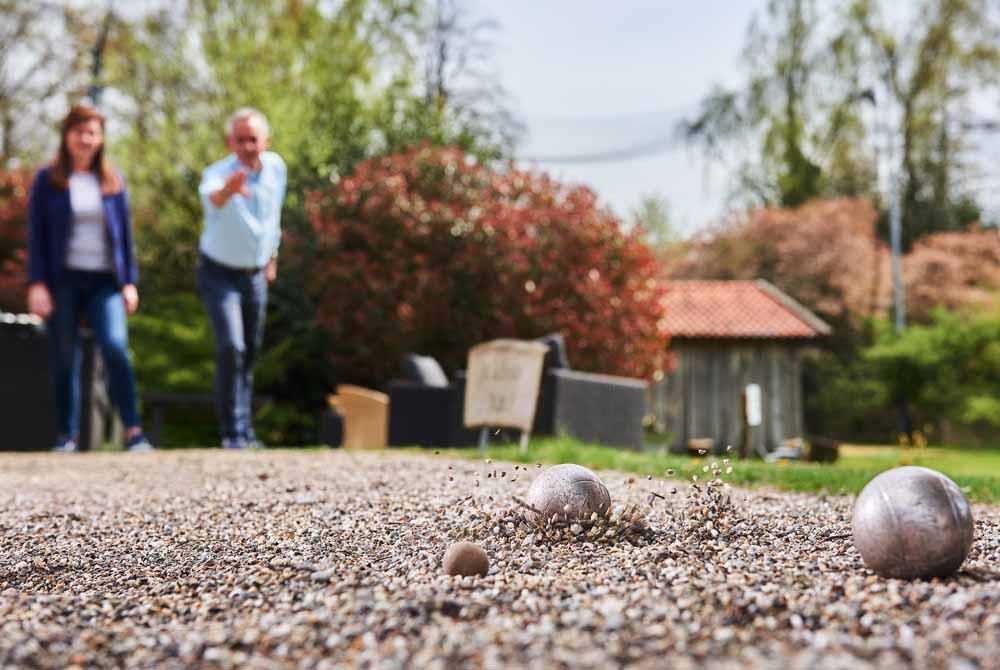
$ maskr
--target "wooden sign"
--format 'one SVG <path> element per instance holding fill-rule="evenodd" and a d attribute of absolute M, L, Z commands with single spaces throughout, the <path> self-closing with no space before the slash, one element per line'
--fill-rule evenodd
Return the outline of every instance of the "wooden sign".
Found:
<path fill-rule="evenodd" d="M 469 351 L 464 410 L 464 423 L 466 427 L 509 427 L 529 432 L 532 426 L 539 392 L 543 362 L 547 347 L 537 342 L 507 339 L 501 339 L 479 344 Z"/>

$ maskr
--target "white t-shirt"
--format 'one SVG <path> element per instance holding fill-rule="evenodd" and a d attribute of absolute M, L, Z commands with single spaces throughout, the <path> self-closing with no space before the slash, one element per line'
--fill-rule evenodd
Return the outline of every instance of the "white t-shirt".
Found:
<path fill-rule="evenodd" d="M 90 172 L 73 172 L 69 179 L 70 198 L 73 215 L 73 222 L 69 238 L 67 250 L 66 267 L 70 269 L 89 271 L 108 271 L 113 269 L 113 264 L 110 241 L 105 224 L 100 183 L 96 175 Z"/>

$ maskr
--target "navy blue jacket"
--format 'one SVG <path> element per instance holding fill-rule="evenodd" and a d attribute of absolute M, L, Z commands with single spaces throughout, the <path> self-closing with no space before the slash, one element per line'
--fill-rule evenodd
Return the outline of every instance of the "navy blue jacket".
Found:
<path fill-rule="evenodd" d="M 28 276 L 29 283 L 43 282 L 51 289 L 57 285 L 65 269 L 66 254 L 73 218 L 69 190 L 60 189 L 51 182 L 51 167 L 44 167 L 37 173 L 32 188 L 29 204 L 29 243 Z M 133 241 L 127 194 L 124 188 L 119 193 L 102 196 L 104 217 L 112 247 L 115 275 L 120 286 L 138 283 L 138 272 L 134 254 Z"/>

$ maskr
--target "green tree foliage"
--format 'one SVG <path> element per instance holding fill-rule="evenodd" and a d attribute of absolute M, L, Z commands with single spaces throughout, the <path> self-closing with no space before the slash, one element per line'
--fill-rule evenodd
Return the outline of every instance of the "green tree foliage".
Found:
<path fill-rule="evenodd" d="M 119 26 L 109 64 L 109 84 L 119 98 L 114 114 L 127 128 L 114 148 L 130 179 L 134 203 L 147 224 L 139 232 L 141 255 L 151 287 L 175 290 L 179 281 L 190 289 L 202 213 L 196 189 L 202 168 L 227 153 L 223 140 L 225 119 L 236 108 L 249 105 L 261 109 L 272 123 L 272 148 L 284 156 L 289 167 L 288 226 L 301 221 L 302 193 L 332 176 L 346 173 L 361 159 L 385 149 L 385 137 L 395 136 L 395 128 L 383 129 L 382 124 L 409 124 L 404 94 L 407 69 L 400 65 L 383 91 L 375 81 L 376 68 L 392 58 L 407 31 L 414 31 L 411 2 L 349 0 L 332 10 L 324 3 L 295 0 L 244 1 L 228 3 L 191 0 Z"/>
<path fill-rule="evenodd" d="M 62 110 L 51 102 L 57 100 L 67 102 L 82 94 L 84 86 L 83 74 L 88 55 L 83 45 L 93 38 L 93 28 L 80 11 L 72 6 L 41 0 L 0 0 L 0 168 L 9 168 L 18 162 L 24 165 L 33 164 L 54 146 L 51 124 L 62 114 Z"/>
<path fill-rule="evenodd" d="M 500 78 L 491 68 L 493 44 L 492 37 L 499 27 L 496 22 L 488 18 L 476 18 L 467 3 L 456 0 L 434 0 L 432 11 L 427 12 L 427 20 L 421 31 L 423 101 L 425 108 L 435 114 L 450 117 L 452 123 L 482 137 L 492 137 L 497 146 L 510 149 L 523 129 L 510 110 L 507 95 Z"/>
<path fill-rule="evenodd" d="M 883 381 L 885 398 L 890 399 L 905 391 L 918 424 L 965 433 L 993 431 L 1000 427 L 1000 313 L 992 312 L 969 317 L 941 310 L 937 312 L 931 324 L 912 326 L 899 335 L 885 324 L 879 331 L 876 344 L 865 352 L 865 360 L 874 366 L 878 379 Z"/>
<path fill-rule="evenodd" d="M 272 148 L 286 158 L 289 168 L 286 226 L 291 230 L 303 226 L 302 194 L 351 170 L 360 160 L 423 140 L 459 145 L 482 157 L 500 157 L 500 147 L 488 139 L 484 126 L 463 122 L 450 106 L 429 108 L 417 83 L 419 64 L 415 45 L 420 36 L 422 4 L 411 0 L 350 0 L 334 5 L 316 0 L 242 0 L 224 3 L 207 0 L 190 0 L 117 25 L 110 52 L 107 82 L 113 94 L 113 118 L 126 129 L 115 140 L 114 155 L 125 168 L 141 225 L 138 234 L 141 261 L 146 271 L 146 290 L 172 292 L 179 286 L 191 289 L 201 214 L 196 188 L 201 169 L 227 152 L 223 144 L 224 120 L 238 106 L 261 108 L 272 124 Z"/>
<path fill-rule="evenodd" d="M 631 211 L 629 219 L 631 225 L 643 231 L 646 241 L 655 249 L 664 250 L 680 241 L 682 237 L 672 224 L 669 205 L 665 198 L 655 195 L 648 195 L 641 199 L 639 205 Z"/>
<path fill-rule="evenodd" d="M 870 193 L 874 187 L 872 160 L 864 152 L 864 129 L 858 104 L 859 94 L 856 83 L 842 73 L 854 61 L 851 49 L 843 37 L 826 30 L 825 15 L 814 0 L 769 0 L 763 20 L 752 22 L 744 55 L 750 71 L 746 87 L 737 91 L 718 89 L 704 99 L 698 115 L 681 126 L 687 140 L 702 144 L 714 157 L 725 157 L 730 146 L 738 145 L 738 196 L 752 204 L 793 207 L 823 195 L 855 196 Z"/>
<path fill-rule="evenodd" d="M 752 24 L 745 57 L 750 69 L 746 86 L 736 91 L 718 90 L 704 100 L 699 115 L 682 126 L 685 136 L 721 158 L 735 145 L 739 158 L 737 195 L 753 204 L 795 206 L 811 198 L 877 194 L 876 167 L 881 159 L 887 169 L 902 173 L 902 214 L 905 249 L 921 236 L 934 231 L 963 230 L 981 216 L 974 192 L 966 188 L 970 170 L 967 151 L 981 125 L 971 111 L 973 97 L 996 89 L 1000 75 L 1000 49 L 997 45 L 997 16 L 987 0 L 921 0 L 911 3 L 892 3 L 885 0 L 770 0 L 763 20 Z"/>
<path fill-rule="evenodd" d="M 114 22 L 105 56 L 104 78 L 111 159 L 125 171 L 131 200 L 141 274 L 142 312 L 132 327 L 140 384 L 145 390 L 211 390 L 207 319 L 193 291 L 202 215 L 197 189 L 202 169 L 228 152 L 223 142 L 225 119 L 239 106 L 261 108 L 272 124 L 272 148 L 284 157 L 290 169 L 282 227 L 302 244 L 312 243 L 305 215 L 304 194 L 351 172 L 360 161 L 422 141 L 457 145 L 486 161 L 504 156 L 496 134 L 488 131 L 489 120 L 459 113 L 457 101 L 428 107 L 421 84 L 423 32 L 431 9 L 420 0 L 233 0 L 183 0 L 169 3 L 152 3 L 150 11 Z M 280 444 L 314 440 L 313 416 L 335 380 L 323 362 L 324 343 L 311 323 L 315 309 L 303 287 L 312 269 L 281 260 L 278 281 L 272 286 L 264 348 L 257 376 L 259 388 L 279 401 L 269 413 L 262 437 Z M 81 30 L 77 53 L 85 62 L 103 11 L 95 4 L 81 5 L 92 26 Z M 460 29 L 449 37 L 457 44 L 463 39 Z"/>
<path fill-rule="evenodd" d="M 192 296 L 202 213 L 197 191 L 201 170 L 228 152 L 223 143 L 225 118 L 239 106 L 261 108 L 272 125 L 272 148 L 284 157 L 289 168 L 288 194 L 283 215 L 283 230 L 305 246 L 315 243 L 305 215 L 304 194 L 349 174 L 360 161 L 422 141 L 456 145 L 482 160 L 501 158 L 503 150 L 487 121 L 459 110 L 460 95 L 442 105 L 427 105 L 421 84 L 423 39 L 430 7 L 414 0 L 346 0 L 337 4 L 315 0 L 187 0 L 116 25 L 109 48 L 107 80 L 112 119 L 118 127 L 111 155 L 127 171 L 134 212 L 146 318 L 135 321 L 136 342 L 155 342 L 178 349 L 178 360 L 195 360 L 204 344 L 182 336 L 164 320 L 182 320 L 189 332 L 207 332 L 204 312 Z M 336 380 L 324 362 L 324 342 L 312 325 L 313 304 L 306 287 L 315 268 L 289 262 L 280 258 L 278 280 L 271 289 L 264 350 L 257 377 L 260 388 L 279 400 L 279 410 L 270 414 L 271 430 L 263 439 L 284 443 L 313 439 L 313 414 Z M 140 383 L 148 389 L 160 384 L 190 390 L 191 375 L 166 375 L 153 366 Z M 203 391 L 211 387 L 210 376 L 198 376 Z M 456 32 L 448 38 L 459 44 L 463 36 Z"/>
<path fill-rule="evenodd" d="M 453 145 L 484 162 L 504 157 L 510 120 L 487 111 L 500 109 L 500 92 L 494 89 L 486 101 L 467 89 L 470 64 L 483 65 L 488 54 L 478 24 L 455 20 L 434 33 L 427 26 L 441 24 L 438 8 L 420 0 L 185 0 L 149 3 L 143 14 L 116 15 L 106 50 L 103 78 L 111 157 L 125 172 L 130 194 L 142 280 L 142 312 L 131 323 L 140 384 L 144 389 L 194 391 L 211 389 L 210 329 L 194 290 L 194 270 L 203 218 L 197 188 L 203 168 L 228 153 L 223 142 L 225 120 L 234 109 L 249 105 L 263 110 L 272 124 L 272 148 L 284 156 L 290 172 L 282 226 L 303 248 L 315 243 L 306 218 L 304 194 L 339 180 L 364 160 L 421 142 Z M 54 92 L 79 100 L 96 36 L 106 15 L 104 4 L 91 1 L 63 10 L 53 3 L 5 3 L 0 28 L 11 40 L 0 43 L 0 65 L 15 57 L 31 66 L 21 79 L 11 79 L 7 67 L 0 74 L 0 140 L 23 138 L 29 125 L 52 139 L 46 120 L 25 112 L 27 99 Z M 315 307 L 306 288 L 314 268 L 281 261 L 278 282 L 272 286 L 265 343 L 257 375 L 260 388 L 278 400 L 266 416 L 263 438 L 280 444 L 313 440 L 314 413 L 335 380 L 324 362 L 326 342 L 312 324 Z M 11 309 L 23 306 L 23 257 L 26 174 L 0 172 L 0 297 Z M 422 78 L 431 70 L 445 76 L 433 88 L 444 92 L 428 103 L 429 83 Z M 447 57 L 430 67 L 428 46 L 448 44 Z M 452 18 L 466 16 L 453 7 Z"/>
<path fill-rule="evenodd" d="M 936 231 L 961 230 L 977 220 L 980 214 L 972 192 L 962 189 L 962 178 L 969 175 L 964 152 L 974 141 L 976 118 L 969 110 L 971 97 L 995 89 L 1000 82 L 1000 48 L 997 41 L 999 23 L 989 0 L 921 0 L 912 4 L 910 15 L 903 22 L 887 14 L 887 8 L 876 0 L 853 0 L 846 15 L 848 37 L 855 40 L 864 65 L 863 77 L 880 83 L 886 97 L 877 104 L 896 108 L 896 118 L 888 117 L 897 135 L 897 157 L 902 176 L 902 212 L 904 247 L 908 248 L 922 235 Z"/>

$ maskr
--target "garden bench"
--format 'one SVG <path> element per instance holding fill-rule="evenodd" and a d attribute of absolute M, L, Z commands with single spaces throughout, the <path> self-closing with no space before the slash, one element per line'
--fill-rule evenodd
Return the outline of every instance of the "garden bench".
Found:
<path fill-rule="evenodd" d="M 215 408 L 215 395 L 211 393 L 188 393 L 153 391 L 140 393 L 140 398 L 143 405 L 144 412 L 152 415 L 152 422 L 146 429 L 147 436 L 154 445 L 159 446 L 163 435 L 164 418 L 166 409 L 171 406 L 193 406 Z M 270 396 L 255 396 L 253 403 L 256 408 L 274 401 Z"/>

